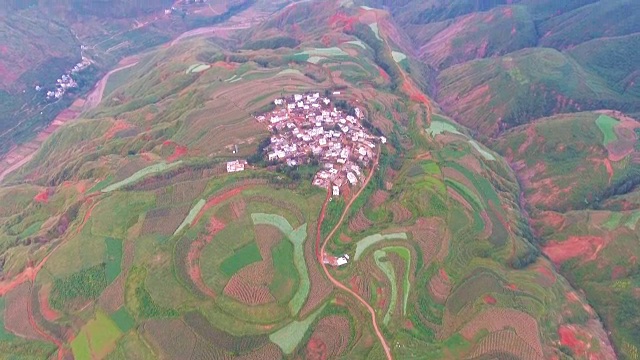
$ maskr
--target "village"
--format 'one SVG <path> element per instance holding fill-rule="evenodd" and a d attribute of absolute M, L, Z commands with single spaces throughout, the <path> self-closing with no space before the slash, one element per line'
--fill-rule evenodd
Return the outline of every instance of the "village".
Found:
<path fill-rule="evenodd" d="M 91 60 L 83 56 L 81 61 L 79 62 L 69 71 L 56 80 L 56 82 L 54 90 L 47 91 L 46 96 L 47 100 L 59 99 L 65 94 L 68 89 L 78 87 L 78 85 L 71 75 L 78 73 L 92 64 Z M 40 91 L 44 88 L 38 85 L 34 87 L 36 91 Z M 80 49 L 84 49 L 83 45 Z"/>
<path fill-rule="evenodd" d="M 275 109 L 268 113 L 255 117 L 258 122 L 268 124 L 268 129 L 272 134 L 266 156 L 269 162 L 278 162 L 293 166 L 310 163 L 312 159 L 316 159 L 321 167 L 312 180 L 313 185 L 327 189 L 331 188 L 334 196 L 340 196 L 340 189 L 343 185 L 353 186 L 363 181 L 365 168 L 370 165 L 375 157 L 377 142 L 386 143 L 386 138 L 373 136 L 361 124 L 365 114 L 356 107 L 352 115 L 334 107 L 329 97 L 321 97 L 319 93 L 308 93 L 294 95 L 274 100 Z"/>

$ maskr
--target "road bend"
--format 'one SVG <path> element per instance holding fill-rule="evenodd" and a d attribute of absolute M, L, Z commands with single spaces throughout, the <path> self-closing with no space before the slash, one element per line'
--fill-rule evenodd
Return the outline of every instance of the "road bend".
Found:
<path fill-rule="evenodd" d="M 372 178 L 378 164 L 380 153 L 380 148 L 379 148 L 372 168 L 363 185 L 360 189 L 350 200 L 347 204 L 338 222 L 326 238 L 322 242 L 321 227 L 325 216 L 326 208 L 331 197 L 331 189 L 329 189 L 319 217 L 317 226 L 316 249 L 316 254 L 326 276 L 331 281 L 333 285 L 346 292 L 358 300 L 367 309 L 371 316 L 372 323 L 376 334 L 384 350 L 387 360 L 392 360 L 391 350 L 384 337 L 377 323 L 375 310 L 358 294 L 334 278 L 327 269 L 327 265 L 323 262 L 323 257 L 328 240 L 332 238 L 343 222 L 355 200 L 360 196 Z"/>

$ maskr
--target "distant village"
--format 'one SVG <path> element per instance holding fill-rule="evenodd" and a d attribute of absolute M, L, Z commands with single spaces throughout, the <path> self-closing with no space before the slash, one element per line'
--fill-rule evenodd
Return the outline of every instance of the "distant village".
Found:
<path fill-rule="evenodd" d="M 47 100 L 59 99 L 65 94 L 68 89 L 78 87 L 77 82 L 73 79 L 72 75 L 78 73 L 92 64 L 91 60 L 83 56 L 82 61 L 76 64 L 72 69 L 68 71 L 56 80 L 55 86 L 54 90 L 47 91 L 46 96 Z M 45 87 L 38 85 L 34 87 L 36 91 L 42 91 Z"/>
<path fill-rule="evenodd" d="M 321 97 L 319 93 L 294 94 L 293 96 L 274 99 L 275 110 L 255 117 L 259 123 L 266 123 L 272 134 L 266 156 L 268 161 L 273 162 L 286 163 L 289 167 L 308 163 L 315 158 L 320 165 L 320 169 L 315 175 L 312 181 L 313 185 L 327 189 L 332 188 L 333 195 L 339 196 L 341 187 L 346 184 L 352 186 L 362 182 L 365 176 L 363 169 L 370 165 L 375 156 L 377 143 L 386 143 L 386 138 L 373 136 L 362 126 L 363 112 L 356 107 L 353 115 L 347 114 L 342 110 L 335 108 L 328 97 Z M 231 167 L 235 170 L 235 163 Z"/>

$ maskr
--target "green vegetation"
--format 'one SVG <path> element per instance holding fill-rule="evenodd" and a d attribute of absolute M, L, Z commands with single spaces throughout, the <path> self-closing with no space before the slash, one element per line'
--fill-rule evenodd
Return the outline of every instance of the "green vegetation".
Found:
<path fill-rule="evenodd" d="M 121 307 L 121 308 L 112 314 L 111 313 L 111 318 L 118 327 L 122 333 L 126 333 L 135 326 L 135 320 L 128 312 L 125 307 Z"/>
<path fill-rule="evenodd" d="M 143 178 L 148 175 L 159 173 L 177 166 L 181 164 L 183 161 L 179 161 L 168 164 L 164 162 L 153 165 L 140 170 L 135 173 L 129 177 L 121 181 L 114 184 L 108 186 L 100 191 L 104 193 L 108 193 L 122 188 L 128 185 L 135 183 Z"/>
<path fill-rule="evenodd" d="M 409 279 L 410 275 L 411 267 L 411 254 L 409 249 L 405 247 L 397 246 L 392 246 L 380 249 L 385 252 L 393 252 L 397 254 L 404 260 L 406 267 L 404 272 L 404 276 L 403 285 L 404 286 L 403 293 L 403 314 L 406 315 L 409 296 L 411 284 Z"/>
<path fill-rule="evenodd" d="M 367 248 L 381 241 L 386 240 L 407 240 L 407 233 L 397 233 L 385 234 L 383 235 L 378 233 L 366 237 L 360 240 L 356 244 L 356 249 L 354 257 L 354 260 L 358 260 L 362 254 L 366 251 Z"/>
<path fill-rule="evenodd" d="M 122 241 L 116 239 L 110 238 L 105 239 L 106 247 L 106 263 L 105 268 L 106 280 L 109 285 L 112 282 L 117 278 L 121 271 L 121 267 L 123 246 Z"/>
<path fill-rule="evenodd" d="M 120 330 L 112 320 L 99 310 L 93 319 L 88 322 L 80 331 L 79 335 L 71 342 L 71 347 L 75 358 L 81 360 L 89 360 L 98 357 L 103 357 L 108 354 L 121 334 Z"/>
<path fill-rule="evenodd" d="M 220 266 L 220 270 L 227 276 L 231 276 L 244 267 L 251 264 L 262 260 L 257 244 L 253 242 L 242 247 L 234 252 L 232 256 L 225 259 Z"/>
<path fill-rule="evenodd" d="M 294 246 L 294 264 L 299 275 L 300 282 L 297 290 L 289 305 L 292 314 L 297 314 L 305 303 L 310 290 L 310 282 L 308 270 L 304 255 L 304 242 L 307 236 L 306 224 L 301 225 L 299 228 L 294 230 L 288 221 L 282 216 L 275 214 L 253 213 L 251 216 L 254 224 L 262 224 L 274 226 L 280 230 L 291 242 Z"/>
<path fill-rule="evenodd" d="M 50 298 L 49 301 L 52 308 L 59 310 L 64 310 L 68 302 L 75 300 L 80 300 L 85 301 L 97 298 L 106 287 L 107 283 L 105 264 L 100 264 L 93 267 L 81 270 L 66 278 L 54 280 Z"/>
<path fill-rule="evenodd" d="M 485 159 L 491 161 L 495 161 L 496 159 L 493 155 L 479 145 L 476 141 L 472 140 L 469 141 L 469 142 Z"/>
<path fill-rule="evenodd" d="M 387 260 L 383 260 L 387 254 L 384 250 L 376 250 L 373 255 L 376 264 L 383 272 L 387 277 L 390 283 L 391 287 L 391 296 L 388 309 L 383 318 L 383 324 L 386 325 L 389 323 L 391 314 L 395 308 L 397 300 L 398 291 L 397 286 L 395 271 L 392 263 Z"/>
<path fill-rule="evenodd" d="M 205 206 L 206 202 L 204 199 L 200 199 L 194 206 L 183 221 L 175 231 L 173 235 L 175 236 L 177 234 L 183 229 L 188 226 L 192 225 L 193 222 L 198 214 L 202 209 Z"/>
<path fill-rule="evenodd" d="M 310 315 L 305 319 L 301 321 L 294 321 L 283 328 L 273 333 L 269 337 L 269 339 L 280 347 L 285 354 L 291 354 L 295 349 L 304 337 L 309 327 L 315 320 L 322 311 L 326 305 L 323 306 Z"/>
<path fill-rule="evenodd" d="M 600 115 L 596 120 L 597 127 L 602 131 L 604 138 L 603 143 L 605 146 L 612 142 L 617 141 L 617 136 L 614 129 L 618 122 L 617 120 L 608 116 L 604 115 Z"/>
<path fill-rule="evenodd" d="M 433 120 L 430 125 L 426 130 L 431 136 L 435 136 L 441 134 L 446 131 L 455 134 L 463 135 L 459 132 L 456 127 L 451 124 L 447 122 L 435 120 Z"/>

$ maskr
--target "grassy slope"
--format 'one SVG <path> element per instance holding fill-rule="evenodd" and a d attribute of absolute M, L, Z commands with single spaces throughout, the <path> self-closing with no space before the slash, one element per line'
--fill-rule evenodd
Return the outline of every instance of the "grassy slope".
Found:
<path fill-rule="evenodd" d="M 638 103 L 635 97 L 619 94 L 609 87 L 605 80 L 581 67 L 574 59 L 556 50 L 543 48 L 521 50 L 499 58 L 472 61 L 446 69 L 437 77 L 441 87 L 439 94 L 440 104 L 462 123 L 478 131 L 484 135 L 493 135 L 505 127 L 526 123 L 536 118 L 569 111 L 608 108 L 620 109 L 630 111 L 636 108 Z"/>
<path fill-rule="evenodd" d="M 543 249 L 575 286 L 585 291 L 590 302 L 604 319 L 613 336 L 617 351 L 631 358 L 640 345 L 636 330 L 640 315 L 637 311 L 637 300 L 632 299 L 630 294 L 638 279 L 638 269 L 635 260 L 640 254 L 637 247 L 640 212 L 640 202 L 636 201 L 638 192 L 633 190 L 623 195 L 597 199 L 604 190 L 615 188 L 640 173 L 640 165 L 628 159 L 609 163 L 612 168 L 611 180 L 604 164 L 608 156 L 608 152 L 604 145 L 611 136 L 606 136 L 604 132 L 608 130 L 601 114 L 593 113 L 580 113 L 546 118 L 508 132 L 499 139 L 497 147 L 513 161 L 523 184 L 534 230 L 542 241 Z"/>

